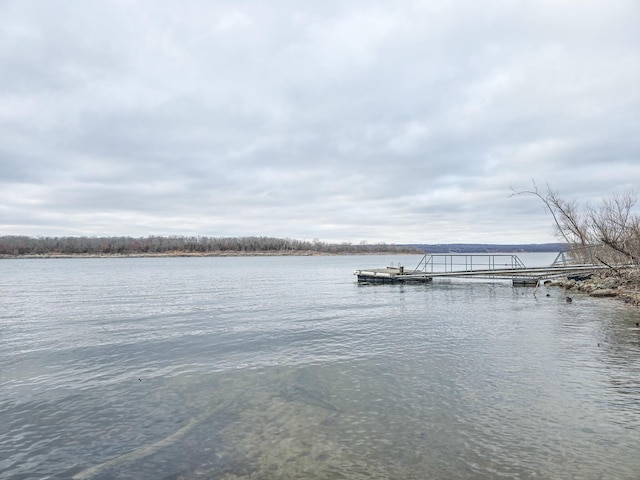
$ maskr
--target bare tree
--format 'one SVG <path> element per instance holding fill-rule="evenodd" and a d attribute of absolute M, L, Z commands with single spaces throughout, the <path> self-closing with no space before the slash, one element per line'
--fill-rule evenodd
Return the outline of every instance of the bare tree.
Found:
<path fill-rule="evenodd" d="M 604 199 L 598 208 L 589 208 L 588 211 L 590 228 L 595 239 L 616 253 L 616 257 L 629 260 L 634 263 L 638 263 L 640 252 L 640 218 L 633 210 L 637 202 L 637 195 L 631 191 L 624 193 L 615 193 Z"/>
<path fill-rule="evenodd" d="M 575 201 L 568 201 L 561 198 L 557 192 L 551 189 L 549 185 L 546 186 L 546 192 L 541 192 L 534 180 L 533 182 L 533 190 L 516 191 L 512 187 L 513 195 L 533 195 L 539 198 L 543 203 L 553 218 L 557 234 L 563 238 L 567 244 L 574 246 L 587 246 L 590 242 L 588 236 L 588 228 L 583 214 L 581 214 Z"/>
<path fill-rule="evenodd" d="M 513 195 L 533 195 L 540 199 L 553 218 L 557 233 L 573 248 L 582 247 L 582 252 L 587 252 L 589 246 L 589 255 L 601 262 L 608 265 L 627 263 L 639 264 L 640 258 L 640 218 L 634 210 L 637 200 L 636 192 L 615 193 L 602 200 L 601 204 L 595 207 L 587 205 L 582 210 L 575 201 L 569 201 L 564 199 L 547 185 L 543 193 L 533 181 L 533 190 L 516 191 L 512 187 Z M 583 256 L 581 260 L 588 260 Z"/>

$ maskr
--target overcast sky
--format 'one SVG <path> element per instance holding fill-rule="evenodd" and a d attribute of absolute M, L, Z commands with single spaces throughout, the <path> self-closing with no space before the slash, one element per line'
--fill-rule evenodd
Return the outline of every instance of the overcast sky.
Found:
<path fill-rule="evenodd" d="M 558 0 L 272 1 L 0 0 L 0 235 L 61 236 L 146 235 L 267 236 L 332 242 L 443 243 L 451 242 L 536 243 L 556 241 L 550 217 L 534 197 L 511 197 L 511 190 L 549 184 L 565 198 L 586 204 L 640 185 L 640 2 L 636 0 Z"/>

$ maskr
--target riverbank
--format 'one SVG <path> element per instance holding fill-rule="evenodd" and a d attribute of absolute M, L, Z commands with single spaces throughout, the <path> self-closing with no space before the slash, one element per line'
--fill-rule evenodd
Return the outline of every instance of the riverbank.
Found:
<path fill-rule="evenodd" d="M 174 251 L 155 253 L 103 253 L 105 254 L 93 253 L 64 254 L 58 253 L 35 254 L 15 255 L 0 255 L 0 259 L 54 259 L 77 258 L 147 258 L 170 257 L 236 257 L 259 256 L 320 256 L 333 255 L 328 253 L 315 251 L 283 250 L 285 251 L 224 251 L 202 252 Z"/>
<path fill-rule="evenodd" d="M 260 257 L 273 256 L 277 257 L 288 256 L 334 256 L 357 255 L 423 255 L 425 252 L 399 251 L 363 252 L 327 252 L 312 250 L 276 250 L 254 251 L 246 251 L 226 250 L 224 251 L 198 252 L 184 251 L 175 251 L 152 253 L 84 253 L 70 254 L 56 253 L 13 255 L 0 255 L 0 260 L 5 259 L 58 259 L 81 258 L 154 258 L 177 257 Z"/>
<path fill-rule="evenodd" d="M 575 278 L 569 277 L 565 279 L 544 282 L 548 285 L 560 287 L 568 291 L 575 291 L 585 293 L 593 297 L 614 298 L 635 306 L 640 306 L 640 269 L 636 268 L 624 271 L 601 271 L 590 276 L 584 276 Z"/>

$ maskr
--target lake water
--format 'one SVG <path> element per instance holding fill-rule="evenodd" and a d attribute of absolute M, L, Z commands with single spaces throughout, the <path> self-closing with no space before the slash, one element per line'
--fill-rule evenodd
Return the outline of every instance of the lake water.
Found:
<path fill-rule="evenodd" d="M 566 303 L 563 290 L 551 288 L 515 288 L 507 281 L 438 280 L 426 285 L 357 285 L 353 270 L 401 263 L 410 269 L 418 264 L 419 256 L 352 256 L 344 257 L 176 258 L 0 260 L 0 479 L 444 479 L 640 479 L 640 328 L 640 312 L 617 301 L 573 294 L 573 303 Z M 549 264 L 555 255 L 522 254 L 526 266 Z"/>

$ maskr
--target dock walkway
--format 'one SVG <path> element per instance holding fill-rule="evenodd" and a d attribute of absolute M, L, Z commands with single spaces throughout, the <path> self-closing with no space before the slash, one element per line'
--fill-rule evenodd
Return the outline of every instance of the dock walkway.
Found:
<path fill-rule="evenodd" d="M 526 267 L 517 255 L 505 254 L 478 254 L 474 255 L 452 254 L 425 255 L 415 269 L 408 270 L 403 267 L 391 267 L 355 270 L 358 282 L 377 283 L 425 283 L 432 282 L 434 278 L 447 278 L 463 277 L 512 279 L 513 285 L 522 286 L 536 286 L 541 280 L 571 274 L 589 274 L 601 269 L 612 268 L 603 264 L 591 263 L 571 263 L 563 251 L 549 267 Z"/>

